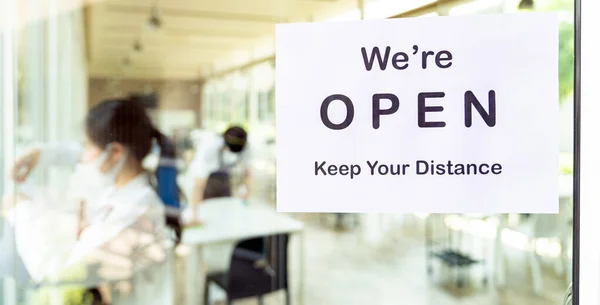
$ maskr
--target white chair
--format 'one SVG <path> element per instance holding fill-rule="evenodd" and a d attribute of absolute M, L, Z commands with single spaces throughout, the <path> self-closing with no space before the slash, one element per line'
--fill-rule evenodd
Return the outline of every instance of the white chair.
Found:
<path fill-rule="evenodd" d="M 572 305 L 572 284 L 570 284 L 566 293 L 565 297 L 563 301 L 563 305 Z"/>

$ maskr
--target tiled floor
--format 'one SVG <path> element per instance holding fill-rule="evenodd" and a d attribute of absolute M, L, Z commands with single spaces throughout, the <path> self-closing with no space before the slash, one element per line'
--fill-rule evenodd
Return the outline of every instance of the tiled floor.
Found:
<path fill-rule="evenodd" d="M 486 289 L 481 283 L 481 269 L 471 272 L 471 285 L 459 292 L 447 279 L 448 272 L 444 272 L 442 266 L 435 268 L 434 278 L 428 278 L 426 271 L 424 242 L 421 234 L 416 227 L 393 230 L 398 234 L 390 234 L 379 246 L 365 243 L 361 236 L 360 231 L 336 232 L 320 224 L 314 216 L 298 216 L 307 223 L 306 244 L 305 304 L 344 305 L 385 304 L 436 305 L 479 305 L 483 304 L 498 305 L 535 305 L 560 304 L 567 286 L 566 281 L 553 273 L 552 268 L 544 269 L 544 292 L 542 296 L 535 296 L 532 291 L 524 253 L 516 251 L 509 253 L 507 284 L 506 289 L 497 289 L 492 283 Z M 265 298 L 265 305 L 285 304 L 281 292 Z M 258 304 L 256 300 L 245 300 L 235 303 L 242 305 Z M 290 267 L 293 272 L 298 266 L 293 263 Z M 290 253 L 294 253 L 295 245 L 291 244 Z M 218 301 L 214 304 L 224 304 Z"/>

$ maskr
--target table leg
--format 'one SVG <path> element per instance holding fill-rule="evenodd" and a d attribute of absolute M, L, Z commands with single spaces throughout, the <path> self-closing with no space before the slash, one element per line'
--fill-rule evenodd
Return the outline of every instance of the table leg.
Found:
<path fill-rule="evenodd" d="M 536 239 L 534 238 L 530 240 L 528 255 L 530 266 L 533 287 L 536 294 L 539 295 L 542 293 L 543 287 L 543 281 L 541 275 L 541 269 L 538 258 L 537 254 Z"/>
<path fill-rule="evenodd" d="M 207 265 L 204 259 L 205 257 L 204 253 L 204 249 L 201 245 L 199 248 L 198 246 L 198 258 L 196 261 L 199 267 L 200 273 L 196 275 L 199 276 L 201 280 L 198 287 L 199 293 L 199 297 L 201 301 L 195 304 L 210 305 L 208 304 L 204 304 L 205 297 L 203 288 L 207 279 Z"/>
<path fill-rule="evenodd" d="M 300 256 L 299 269 L 298 298 L 297 296 L 298 305 L 304 305 L 305 272 L 306 246 L 306 240 L 304 231 L 299 232 L 300 242 Z"/>
<path fill-rule="evenodd" d="M 198 280 L 201 270 L 199 264 L 201 253 L 201 247 L 192 247 L 185 260 L 185 304 L 190 305 L 199 305 L 202 299 L 200 295 L 199 296 L 199 291 L 203 291 Z"/>
<path fill-rule="evenodd" d="M 345 215 L 346 214 L 338 213 L 334 215 L 336 215 L 336 218 L 335 229 L 340 230 L 344 229 L 343 228 L 343 219 Z"/>
<path fill-rule="evenodd" d="M 502 232 L 508 224 L 508 215 L 500 215 L 499 220 L 496 236 L 494 250 L 494 266 L 497 283 L 498 286 L 503 287 L 505 286 L 505 277 L 506 277 L 504 248 L 503 249 L 502 236 Z"/>
<path fill-rule="evenodd" d="M 432 261 L 432 254 L 433 248 L 432 239 L 433 239 L 431 231 L 431 216 L 427 216 L 425 220 L 425 233 L 426 261 L 426 268 L 428 276 L 432 276 L 433 274 Z"/>

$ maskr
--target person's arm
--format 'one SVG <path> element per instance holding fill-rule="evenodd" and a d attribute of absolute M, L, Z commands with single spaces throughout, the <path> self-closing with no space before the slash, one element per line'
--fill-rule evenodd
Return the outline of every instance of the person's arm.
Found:
<path fill-rule="evenodd" d="M 250 195 L 250 169 L 249 167 L 245 167 L 244 172 L 243 181 L 244 191 L 243 196 L 242 196 L 244 200 L 248 200 Z"/>
<path fill-rule="evenodd" d="M 205 178 L 195 177 L 194 180 L 193 184 L 193 188 L 191 196 L 191 200 L 192 206 L 194 213 L 194 215 L 196 215 L 197 207 L 201 202 L 203 198 L 204 190 L 206 186 L 207 179 Z"/>
<path fill-rule="evenodd" d="M 40 146 L 40 166 L 74 166 L 80 161 L 83 149 L 82 145 L 77 142 L 61 142 Z"/>
<path fill-rule="evenodd" d="M 76 164 L 80 159 L 82 148 L 80 144 L 76 142 L 60 142 L 62 143 L 39 145 L 32 148 L 26 153 L 18 157 L 11 169 L 10 172 L 11 177 L 18 183 L 24 182 L 34 169 L 38 167 L 46 168 L 52 165 L 61 166 L 71 166 Z"/>
<path fill-rule="evenodd" d="M 250 163 L 252 159 L 251 148 L 248 144 L 242 153 L 240 161 L 243 169 L 242 184 L 242 192 L 241 196 L 244 201 L 248 201 L 250 194 L 250 178 L 251 176 Z"/>
<path fill-rule="evenodd" d="M 208 168 L 210 164 L 209 163 L 205 154 L 201 153 L 197 153 L 192 163 L 189 168 L 189 176 L 192 180 L 192 192 L 190 196 L 190 202 L 194 208 L 196 206 L 202 201 L 205 188 L 209 173 Z"/>
<path fill-rule="evenodd" d="M 218 152 L 217 154 L 218 147 L 207 146 L 203 149 L 198 151 L 189 169 L 189 173 L 193 180 L 192 192 L 190 196 L 190 200 L 192 211 L 192 224 L 198 223 L 198 207 L 202 202 L 208 178 L 211 172 L 218 168 Z"/>
<path fill-rule="evenodd" d="M 114 265 L 119 262 L 108 256 L 97 255 L 103 252 L 122 254 L 127 253 L 132 253 L 137 249 L 142 249 L 145 245 L 159 243 L 163 236 L 158 234 L 166 230 L 164 219 L 164 209 L 160 209 L 134 201 L 128 203 L 136 203 L 127 209 L 109 211 L 104 219 L 90 224 L 81 230 L 76 244 L 70 254 L 70 256 L 66 263 L 66 268 L 83 262 L 87 262 L 91 259 L 100 264 Z"/>
<path fill-rule="evenodd" d="M 206 179 L 198 178 L 194 178 L 193 187 L 192 199 L 191 201 L 194 206 L 200 204 L 203 198 L 203 195 L 207 180 Z"/>

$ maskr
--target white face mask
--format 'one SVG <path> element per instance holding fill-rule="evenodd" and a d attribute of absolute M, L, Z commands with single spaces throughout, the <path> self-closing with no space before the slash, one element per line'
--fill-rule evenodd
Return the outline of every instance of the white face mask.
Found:
<path fill-rule="evenodd" d="M 123 167 L 127 157 L 127 153 L 122 157 L 112 169 L 105 173 L 100 170 L 103 164 L 105 163 L 109 156 L 110 147 L 109 145 L 99 158 L 91 162 L 78 164 L 75 169 L 73 190 L 76 194 L 76 197 L 83 199 L 90 198 L 90 196 L 95 196 L 99 193 L 115 185 L 117 176 Z"/>

